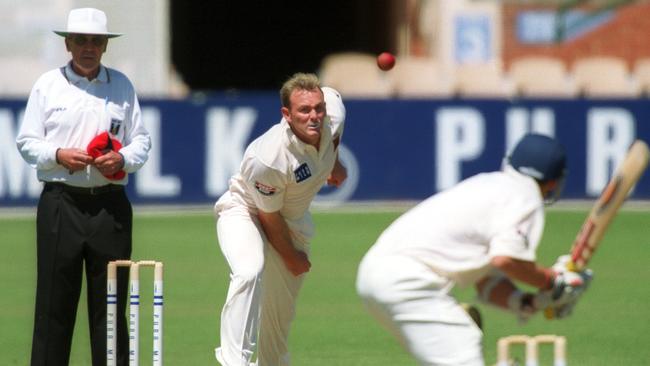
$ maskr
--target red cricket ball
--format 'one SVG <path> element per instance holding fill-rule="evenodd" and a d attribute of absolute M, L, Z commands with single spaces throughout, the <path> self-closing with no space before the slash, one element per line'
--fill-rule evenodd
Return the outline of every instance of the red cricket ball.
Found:
<path fill-rule="evenodd" d="M 379 54 L 377 58 L 377 63 L 378 67 L 382 70 L 387 71 L 393 68 L 395 64 L 395 56 L 392 54 L 388 52 L 384 52 L 380 54 Z"/>

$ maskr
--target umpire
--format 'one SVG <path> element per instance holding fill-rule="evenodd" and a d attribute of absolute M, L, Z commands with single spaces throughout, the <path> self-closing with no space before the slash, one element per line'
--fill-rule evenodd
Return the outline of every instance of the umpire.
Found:
<path fill-rule="evenodd" d="M 142 124 L 139 103 L 133 85 L 123 73 L 101 65 L 101 58 L 107 47 L 108 40 L 122 34 L 108 32 L 105 12 L 97 9 L 83 8 L 70 11 L 66 29 L 54 32 L 65 38 L 65 45 L 72 58 L 67 65 L 43 74 L 33 86 L 17 138 L 17 146 L 24 160 L 37 171 L 38 179 L 45 183 L 37 209 L 37 283 L 31 365 L 68 365 L 71 344 L 84 269 L 86 274 L 88 311 L 93 366 L 106 364 L 106 267 L 109 260 L 130 258 L 132 245 L 132 209 L 124 189 L 130 173 L 135 172 L 146 162 L 151 144 L 149 135 Z M 118 285 L 118 364 L 126 365 L 128 357 L 128 339 L 125 315 L 127 279 L 123 274 Z"/>

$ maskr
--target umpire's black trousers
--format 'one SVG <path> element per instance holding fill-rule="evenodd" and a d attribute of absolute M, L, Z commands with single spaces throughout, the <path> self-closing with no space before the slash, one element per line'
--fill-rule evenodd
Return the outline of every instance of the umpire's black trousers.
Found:
<path fill-rule="evenodd" d="M 132 208 L 122 186 L 111 185 L 93 189 L 76 188 L 57 183 L 46 183 L 38 204 L 37 219 L 37 283 L 34 326 L 31 361 L 31 366 L 64 366 L 68 365 L 77 307 L 82 285 L 82 279 L 85 263 L 89 327 L 93 366 L 106 365 L 106 274 L 107 264 L 110 260 L 130 258 L 132 245 Z M 128 365 L 128 336 L 125 313 L 128 285 L 128 268 L 120 268 L 118 275 L 118 365 Z M 87 340 L 80 340 L 83 345 Z"/>

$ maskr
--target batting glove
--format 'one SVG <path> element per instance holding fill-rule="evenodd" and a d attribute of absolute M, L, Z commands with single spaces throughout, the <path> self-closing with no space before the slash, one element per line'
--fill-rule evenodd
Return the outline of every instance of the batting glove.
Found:
<path fill-rule="evenodd" d="M 569 255 L 562 255 L 557 258 L 555 262 L 552 266 L 551 268 L 557 273 L 562 273 L 568 271 L 568 265 L 571 260 L 571 256 Z"/>
<path fill-rule="evenodd" d="M 586 269 L 580 272 L 565 271 L 556 274 L 556 276 L 553 282 L 553 286 L 550 291 L 552 302 L 552 306 L 557 307 L 577 301 L 577 300 L 588 287 L 593 277 L 593 273 L 590 269 Z"/>
<path fill-rule="evenodd" d="M 570 316 L 575 306 L 582 295 L 585 292 L 593 278 L 593 271 L 587 269 L 580 272 L 565 271 L 557 274 L 553 284 L 553 288 L 545 291 L 540 291 L 537 297 L 541 303 L 546 304 L 546 312 L 547 318 L 555 318 L 560 319 Z"/>

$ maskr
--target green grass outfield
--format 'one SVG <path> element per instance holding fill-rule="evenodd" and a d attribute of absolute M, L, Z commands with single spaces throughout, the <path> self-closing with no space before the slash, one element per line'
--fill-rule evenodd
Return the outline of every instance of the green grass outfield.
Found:
<path fill-rule="evenodd" d="M 650 245 L 650 210 L 624 210 L 615 219 L 592 263 L 596 275 L 593 284 L 569 320 L 547 321 L 538 316 L 527 324 L 519 325 L 509 314 L 481 305 L 485 326 L 484 347 L 487 365 L 495 363 L 495 340 L 505 335 L 550 333 L 568 336 L 568 365 L 610 366 L 615 365 L 647 365 L 650 359 Z M 290 341 L 293 364 L 300 366 L 373 366 L 416 365 L 406 353 L 367 315 L 354 290 L 356 267 L 361 257 L 383 229 L 400 213 L 396 211 L 340 212 L 317 211 L 314 215 L 318 231 L 312 245 L 312 269 L 304 284 Z M 164 330 L 165 364 L 175 366 L 216 365 L 213 349 L 218 342 L 219 313 L 225 297 L 228 280 L 228 271 L 216 242 L 213 218 L 207 209 L 188 213 L 150 214 L 136 209 L 133 258 L 162 260 L 165 264 L 165 311 Z M 0 217 L 0 243 L 2 247 L 0 311 L 0 365 L 25 365 L 29 363 L 35 282 L 35 223 L 31 214 L 23 217 Z M 587 214 L 586 210 L 556 210 L 549 211 L 544 238 L 538 253 L 540 262 L 550 265 L 558 255 L 566 252 Z M 141 280 L 141 364 L 150 364 L 151 344 L 151 273 L 142 273 Z M 84 295 L 82 293 L 70 364 L 74 366 L 90 366 L 89 347 Z M 474 302 L 473 290 L 464 289 L 456 291 L 461 299 Z M 542 348 L 542 365 L 550 363 L 550 350 Z"/>

